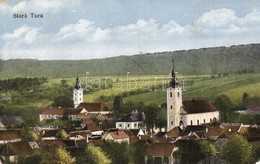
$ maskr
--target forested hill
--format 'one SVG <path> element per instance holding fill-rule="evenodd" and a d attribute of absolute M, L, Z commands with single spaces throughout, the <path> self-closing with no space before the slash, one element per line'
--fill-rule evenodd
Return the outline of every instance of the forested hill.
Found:
<path fill-rule="evenodd" d="M 55 60 L 49 61 L 22 59 L 16 59 L 4 61 L 5 60 L 0 60 L 0 78 L 3 79 L 18 77 L 49 77 L 54 78 L 71 77 L 75 77 L 77 73 L 81 76 L 84 76 L 86 72 L 89 72 L 91 76 L 108 75 L 123 75 L 130 71 L 132 75 L 140 75 L 167 74 L 170 72 L 172 65 L 172 60 L 174 57 L 176 70 L 181 74 L 191 75 L 206 74 L 233 73 L 249 72 L 260 73 L 260 44 L 252 44 L 248 45 L 244 45 L 227 47 L 205 48 L 192 50 L 188 50 L 169 52 L 152 53 L 130 56 L 122 56 L 102 59 L 84 60 Z"/>

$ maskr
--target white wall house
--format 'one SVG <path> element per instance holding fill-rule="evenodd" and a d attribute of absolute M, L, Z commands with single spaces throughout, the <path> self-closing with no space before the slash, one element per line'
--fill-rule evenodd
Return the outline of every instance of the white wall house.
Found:
<path fill-rule="evenodd" d="M 42 110 L 39 116 L 40 121 L 52 119 L 65 118 L 69 119 L 67 120 L 73 120 L 71 121 L 77 120 L 77 115 L 81 114 L 86 113 L 86 110 L 84 109 L 65 108 L 46 108 Z"/>
<path fill-rule="evenodd" d="M 143 118 L 143 114 L 140 114 L 136 109 L 135 111 L 131 111 L 133 112 L 129 114 L 122 118 L 118 121 L 116 123 L 116 128 L 119 129 L 139 129 L 143 127 L 144 125 Z"/>

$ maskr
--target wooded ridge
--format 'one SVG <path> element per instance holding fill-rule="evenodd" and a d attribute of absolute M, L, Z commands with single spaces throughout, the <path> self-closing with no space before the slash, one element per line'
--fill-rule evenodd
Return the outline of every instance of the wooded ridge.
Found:
<path fill-rule="evenodd" d="M 113 75 L 125 75 L 128 71 L 133 75 L 147 75 L 166 74 L 170 73 L 172 65 L 172 59 L 174 59 L 176 69 L 180 74 L 189 75 L 193 75 L 234 73 L 238 74 L 243 73 L 260 73 L 260 44 L 251 44 L 247 45 L 224 47 L 206 48 L 168 52 L 149 53 L 130 56 L 121 56 L 101 59 L 83 60 L 45 60 L 23 59 L 0 60 L 0 75 L 1 79 L 20 77 L 37 77 L 58 78 L 75 77 L 77 73 L 81 76 L 85 76 L 86 72 L 89 72 L 90 76 Z"/>

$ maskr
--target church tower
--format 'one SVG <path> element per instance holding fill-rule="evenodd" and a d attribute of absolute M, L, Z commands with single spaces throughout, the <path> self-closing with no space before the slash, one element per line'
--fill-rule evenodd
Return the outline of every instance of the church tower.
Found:
<path fill-rule="evenodd" d="M 78 105 L 83 102 L 83 90 L 80 85 L 80 82 L 78 77 L 77 75 L 76 82 L 76 83 L 73 90 L 73 96 L 74 108 L 77 108 Z"/>
<path fill-rule="evenodd" d="M 171 74 L 171 79 L 169 83 L 169 85 L 167 89 L 167 131 L 169 131 L 180 124 L 181 118 L 180 114 L 182 105 L 182 89 L 179 85 L 176 75 L 177 72 L 175 72 L 174 67 L 174 59 L 173 61 L 173 66 Z"/>

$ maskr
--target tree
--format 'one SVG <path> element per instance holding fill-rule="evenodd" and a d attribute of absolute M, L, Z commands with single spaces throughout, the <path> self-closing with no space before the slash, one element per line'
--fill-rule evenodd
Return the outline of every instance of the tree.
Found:
<path fill-rule="evenodd" d="M 37 141 L 39 138 L 40 137 L 36 134 L 37 133 L 29 129 L 29 127 L 23 127 L 21 130 L 21 135 L 28 141 Z"/>
<path fill-rule="evenodd" d="M 160 128 L 160 130 L 164 127 L 166 127 L 167 121 L 166 114 L 167 116 L 166 109 L 163 109 L 159 108 L 158 113 L 156 117 L 155 125 Z"/>
<path fill-rule="evenodd" d="M 217 150 L 215 146 L 215 145 L 210 142 L 206 140 L 202 140 L 204 141 L 200 141 L 199 144 L 202 155 L 203 153 L 206 157 L 208 155 L 212 156 L 216 156 L 217 152 Z"/>
<path fill-rule="evenodd" d="M 29 155 L 23 155 L 18 157 L 18 164 L 40 164 L 42 159 L 43 151 L 45 151 L 41 148 L 37 149 L 35 149 L 33 153 Z"/>
<path fill-rule="evenodd" d="M 145 123 L 149 132 L 150 132 L 150 131 L 155 125 L 159 112 L 159 107 L 158 109 L 156 105 L 148 105 L 150 106 L 146 106 L 144 109 L 145 117 Z"/>
<path fill-rule="evenodd" d="M 215 104 L 218 109 L 219 109 L 220 113 L 220 121 L 225 122 L 227 122 L 227 115 L 230 114 L 232 107 L 233 109 L 233 104 L 228 96 L 224 94 L 217 96 L 215 100 Z"/>
<path fill-rule="evenodd" d="M 244 164 L 253 163 L 254 152 L 253 149 L 252 145 L 247 142 L 247 140 L 240 135 L 236 135 L 230 139 L 223 147 L 222 152 L 223 158 L 228 161 L 227 162 L 231 164 L 235 164 L 239 163 L 240 164 Z"/>
<path fill-rule="evenodd" d="M 107 155 L 104 153 L 100 147 L 88 146 L 85 152 L 86 152 L 85 161 L 88 164 L 110 164 L 111 162 Z"/>
<path fill-rule="evenodd" d="M 52 106 L 57 107 L 73 107 L 74 105 L 72 98 L 71 99 L 70 95 L 65 95 L 67 96 L 59 96 L 55 98 L 53 103 Z"/>
<path fill-rule="evenodd" d="M 65 130 L 62 129 L 56 134 L 57 138 L 64 139 L 68 138 L 69 136 Z"/>
<path fill-rule="evenodd" d="M 130 148 L 128 144 L 128 143 L 125 142 L 119 143 L 111 141 L 109 141 L 103 146 L 103 150 L 105 151 L 112 161 L 113 164 L 126 164 L 130 163 Z"/>
<path fill-rule="evenodd" d="M 76 159 L 72 157 L 65 149 L 59 148 L 53 148 L 48 151 L 48 152 L 43 155 L 41 164 L 50 164 L 48 163 L 55 164 L 75 164 Z"/>
<path fill-rule="evenodd" d="M 249 102 L 249 95 L 245 92 L 244 91 L 242 98 L 242 102 L 241 107 L 245 110 L 246 110 Z"/>
<path fill-rule="evenodd" d="M 122 96 L 118 95 L 117 96 L 116 95 L 114 99 L 113 106 L 114 110 L 118 111 L 122 111 L 123 109 L 123 101 Z"/>

